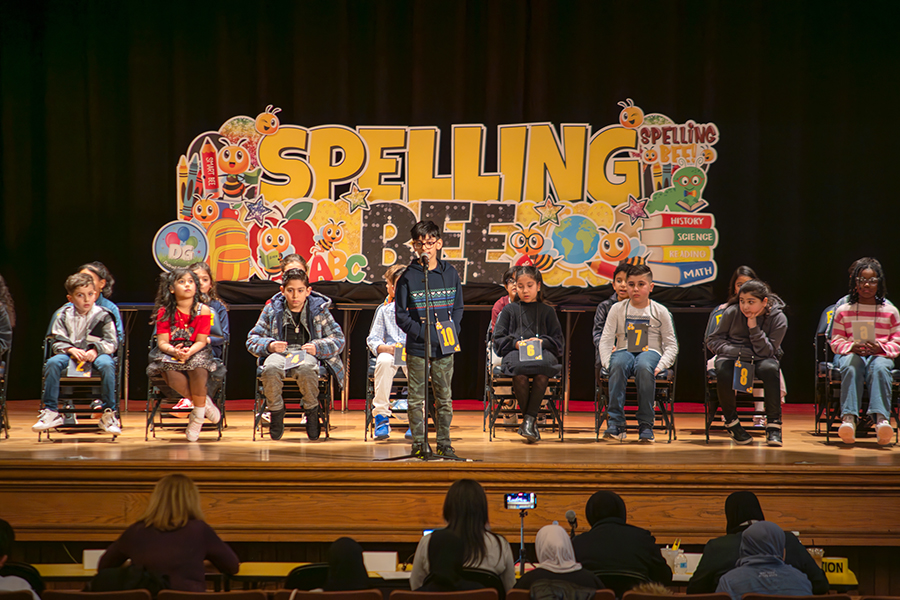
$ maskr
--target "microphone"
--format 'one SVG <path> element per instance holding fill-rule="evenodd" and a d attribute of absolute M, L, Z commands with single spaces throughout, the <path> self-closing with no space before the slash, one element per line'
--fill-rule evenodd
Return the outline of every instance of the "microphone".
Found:
<path fill-rule="evenodd" d="M 429 259 L 428 255 L 424 252 L 422 252 L 422 253 L 418 255 L 417 260 L 418 263 L 424 267 L 428 267 L 429 263 Z"/>
<path fill-rule="evenodd" d="M 575 536 L 575 532 L 577 528 L 577 517 L 575 511 L 570 509 L 566 512 L 565 517 L 571 527 L 571 531 L 570 535 L 573 539 Z"/>

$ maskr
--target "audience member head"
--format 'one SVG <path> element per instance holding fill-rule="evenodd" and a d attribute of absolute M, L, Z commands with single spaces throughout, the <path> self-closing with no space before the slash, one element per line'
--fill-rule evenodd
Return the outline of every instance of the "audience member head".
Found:
<path fill-rule="evenodd" d="M 182 528 L 191 520 L 203 520 L 203 514 L 201 509 L 199 492 L 194 482 L 188 477 L 179 473 L 173 473 L 162 478 L 156 485 L 151 495 L 148 507 L 140 519 L 147 527 L 165 531 L 170 531 Z"/>
<path fill-rule="evenodd" d="M 543 526 L 538 532 L 535 539 L 535 549 L 540 568 L 556 573 L 568 573 L 580 570 L 582 566 L 576 559 L 570 536 L 562 527 L 556 524 Z"/>
<path fill-rule="evenodd" d="M 207 303 L 214 300 L 222 302 L 217 292 L 217 285 L 210 266 L 204 261 L 197 261 L 188 267 L 197 277 L 201 294 L 202 300 Z"/>
<path fill-rule="evenodd" d="M 754 558 L 764 556 L 768 558 L 773 557 L 783 561 L 785 554 L 785 532 L 776 524 L 765 521 L 759 521 L 744 530 L 741 538 L 740 553 L 740 558 L 735 566 L 743 566 Z"/>
<path fill-rule="evenodd" d="M 0 519 L 0 568 L 4 565 L 10 555 L 13 544 L 15 540 L 15 536 L 14 531 L 11 526 L 7 521 Z"/>
<path fill-rule="evenodd" d="M 429 583 L 441 588 L 451 591 L 457 588 L 459 580 L 464 578 L 463 573 L 465 549 L 463 541 L 457 534 L 448 529 L 438 529 L 431 534 L 428 546 L 429 578 Z"/>
<path fill-rule="evenodd" d="M 849 290 L 850 304 L 859 302 L 868 303 L 874 298 L 875 303 L 879 304 L 883 303 L 887 293 L 885 275 L 881 265 L 877 258 L 865 257 L 857 260 L 850 266 Z"/>
<path fill-rule="evenodd" d="M 87 314 L 93 307 L 98 293 L 90 276 L 83 273 L 77 273 L 69 276 L 66 280 L 65 285 L 67 293 L 67 300 L 72 303 L 78 313 L 83 314 Z"/>
<path fill-rule="evenodd" d="M 470 479 L 462 479 L 453 483 L 447 493 L 443 507 L 443 516 L 449 529 L 462 539 L 465 548 L 464 559 L 465 564 L 479 564 L 486 553 L 484 537 L 488 522 L 488 509 L 487 498 L 483 488 L 478 482 Z"/>
<path fill-rule="evenodd" d="M 533 266 L 519 266 L 516 276 L 516 288 L 518 297 L 520 301 L 525 303 L 534 302 L 543 302 L 543 280 L 540 270 Z"/>
<path fill-rule="evenodd" d="M 308 272 L 308 264 L 305 258 L 299 254 L 293 253 L 284 256 L 281 261 L 281 270 L 282 274 L 291 269 L 299 269 Z"/>
<path fill-rule="evenodd" d="M 586 518 L 592 527 L 598 522 L 604 519 L 611 518 L 617 518 L 626 521 L 626 507 L 624 502 L 620 496 L 614 492 L 605 490 L 601 490 L 593 494 L 586 504 L 585 511 Z"/>
<path fill-rule="evenodd" d="M 103 263 L 98 261 L 84 264 L 78 268 L 78 272 L 87 274 L 91 276 L 94 282 L 98 296 L 102 295 L 103 297 L 108 298 L 111 296 L 115 281 L 111 273 Z"/>
<path fill-rule="evenodd" d="M 729 495 L 725 502 L 725 513 L 727 521 L 726 530 L 728 534 L 738 533 L 745 527 L 755 522 L 764 520 L 764 515 L 757 497 L 753 492 L 747 491 L 739 491 Z"/>
<path fill-rule="evenodd" d="M 6 309 L 9 319 L 11 327 L 15 327 L 15 309 L 13 300 L 5 281 L 1 274 L 0 276 L 0 304 Z"/>
<path fill-rule="evenodd" d="M 729 283 L 728 292 L 728 299 L 729 303 L 732 299 L 736 298 L 743 283 L 752 279 L 759 279 L 755 272 L 750 266 L 742 265 L 737 268 L 732 275 Z"/>
<path fill-rule="evenodd" d="M 643 582 L 632 588 L 631 591 L 637 594 L 664 596 L 670 596 L 674 595 L 674 592 L 658 582 Z"/>
<path fill-rule="evenodd" d="M 363 550 L 360 544 L 348 537 L 342 537 L 333 542 L 328 551 L 328 573 L 326 582 L 324 586 L 324 591 L 348 591 L 368 589 L 372 587 L 369 582 L 367 571 L 364 564 L 363 555 Z"/>

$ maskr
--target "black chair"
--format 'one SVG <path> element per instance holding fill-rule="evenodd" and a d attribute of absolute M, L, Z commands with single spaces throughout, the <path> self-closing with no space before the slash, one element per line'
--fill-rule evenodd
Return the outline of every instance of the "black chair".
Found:
<path fill-rule="evenodd" d="M 501 415 L 518 415 L 517 402 L 512 386 L 512 377 L 502 374 L 501 369 L 492 365 L 492 333 L 489 329 L 486 349 L 484 417 L 490 442 L 496 437 L 498 428 L 517 429 L 519 424 L 509 424 L 497 421 Z M 544 429 L 557 432 L 560 441 L 564 441 L 564 371 L 559 375 L 550 379 L 535 426 L 540 430 Z"/>
<path fill-rule="evenodd" d="M 186 429 L 192 408 L 174 408 L 183 396 L 167 385 L 160 372 L 148 377 L 148 396 L 146 408 L 145 441 L 149 440 L 150 434 L 155 438 L 157 429 Z M 202 426 L 201 431 L 217 431 L 217 440 L 221 440 L 225 419 L 225 381 L 227 377 L 227 372 L 222 376 L 213 376 L 212 372 L 208 379 L 207 388 L 208 394 L 219 410 L 221 415 L 219 422 L 215 424 L 205 421 Z M 229 346 L 227 341 L 223 346 L 223 352 L 222 365 L 227 362 Z M 149 351 L 157 347 L 157 337 L 153 333 L 149 345 Z"/>
<path fill-rule="evenodd" d="M 494 572 L 483 569 L 471 567 L 465 567 L 462 569 L 463 579 L 474 582 L 481 585 L 486 588 L 491 588 L 496 590 L 500 598 L 504 598 L 506 594 L 503 582 L 499 575 Z"/>
<path fill-rule="evenodd" d="M 9 379 L 8 375 L 10 362 L 11 350 L 11 345 L 0 357 L 0 431 L 3 435 L 4 439 L 8 439 L 10 426 L 7 405 L 8 385 Z"/>
<path fill-rule="evenodd" d="M 668 437 L 668 444 L 677 439 L 677 434 L 675 430 L 674 403 L 677 363 L 677 358 L 676 363 L 671 367 L 662 371 L 656 375 L 656 383 L 654 403 L 655 413 L 653 429 L 665 432 Z M 604 423 L 608 422 L 609 396 L 609 377 L 606 368 L 602 367 L 595 375 L 595 439 L 600 440 L 600 432 Z M 626 385 L 624 408 L 627 430 L 637 432 L 639 428 L 636 418 L 638 408 L 637 389 L 633 378 L 628 378 Z"/>
<path fill-rule="evenodd" d="M 283 588 L 291 590 L 296 589 L 306 591 L 323 587 L 327 581 L 328 569 L 328 563 L 313 563 L 311 564 L 298 566 L 291 570 L 286 579 Z"/>
<path fill-rule="evenodd" d="M 830 444 L 830 436 L 838 430 L 842 421 L 840 401 L 841 373 L 830 345 L 830 337 L 832 321 L 837 305 L 830 305 L 824 309 L 820 317 L 814 342 L 815 356 L 815 401 L 816 405 L 815 416 L 816 435 L 821 435 L 823 431 L 826 437 L 826 444 Z M 893 417 L 897 427 L 895 431 L 895 443 L 900 441 L 900 385 L 900 369 L 894 368 L 891 372 L 892 379 L 891 388 L 891 414 L 888 418 Z M 856 433 L 856 438 L 865 437 L 872 433 L 875 425 L 867 415 L 869 399 L 869 386 L 865 385 L 860 404 Z"/>
<path fill-rule="evenodd" d="M 594 574 L 604 583 L 606 587 L 614 592 L 617 598 L 621 599 L 624 594 L 636 586 L 651 581 L 648 577 L 640 573 L 628 571 L 619 571 L 593 570 Z"/>
<path fill-rule="evenodd" d="M 36 592 L 40 595 L 45 591 L 45 584 L 40 574 L 36 568 L 30 564 L 26 563 L 7 561 L 0 570 L 0 577 L 16 576 L 26 581 L 31 587 Z"/>
<path fill-rule="evenodd" d="M 102 413 L 94 406 L 94 402 L 102 397 L 102 383 L 99 374 L 84 378 L 80 377 L 69 377 L 64 374 L 60 377 L 59 386 L 58 412 L 64 419 L 64 423 L 52 429 L 66 431 L 89 430 L 103 433 L 97 426 L 97 420 Z M 53 356 L 52 345 L 54 338 L 51 329 L 59 314 L 68 305 L 63 305 L 54 312 L 43 341 L 43 365 Z M 121 399 L 122 366 L 124 362 L 124 344 L 118 344 L 116 353 L 113 357 L 116 372 L 115 379 L 115 398 Z M 38 433 L 38 441 L 44 433 L 49 441 L 52 430 L 49 429 Z M 120 406 L 117 401 L 116 416 L 121 426 Z M 47 379 L 42 373 L 42 396 Z M 114 440 L 118 434 L 111 434 Z"/>
<path fill-rule="evenodd" d="M 367 380 L 365 414 L 364 441 L 367 441 L 370 434 L 374 437 L 374 429 L 373 402 L 375 391 L 375 386 L 374 375 L 376 358 L 369 353 L 367 372 Z M 390 393 L 390 400 L 398 400 L 404 398 L 408 398 L 408 380 L 402 368 L 397 367 L 392 381 Z M 407 409 L 392 409 L 392 413 L 398 413 L 403 414 L 407 413 Z"/>
<path fill-rule="evenodd" d="M 340 390 L 340 384 L 321 359 L 318 363 L 319 371 L 319 391 L 318 395 L 319 405 L 318 415 L 320 423 L 320 432 L 324 433 L 326 439 L 330 438 L 330 413 L 332 409 L 336 390 Z M 297 382 L 291 378 L 284 378 L 283 383 L 282 397 L 286 411 L 284 421 L 285 430 L 304 428 L 306 413 L 302 403 L 302 395 Z M 270 423 L 263 421 L 263 413 L 268 411 L 264 390 L 261 378 L 262 367 L 261 362 L 257 367 L 254 413 L 253 441 L 257 439 L 257 432 L 261 437 L 263 427 L 268 427 Z"/>

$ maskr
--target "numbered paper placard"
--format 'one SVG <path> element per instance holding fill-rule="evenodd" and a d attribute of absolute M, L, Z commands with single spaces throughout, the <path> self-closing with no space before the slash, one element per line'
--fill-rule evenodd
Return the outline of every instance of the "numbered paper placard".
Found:
<path fill-rule="evenodd" d="M 405 345 L 399 343 L 394 345 L 393 362 L 394 367 L 402 367 L 407 365 L 407 360 L 406 349 Z"/>
<path fill-rule="evenodd" d="M 290 348 L 286 351 L 285 358 L 285 365 L 284 369 L 287 370 L 295 368 L 301 365 L 304 361 L 307 353 L 300 348 Z"/>
<path fill-rule="evenodd" d="M 460 351 L 460 347 L 457 339 L 455 330 L 452 321 L 447 320 L 445 321 L 438 321 L 435 326 L 440 339 L 442 354 L 447 355 Z"/>
<path fill-rule="evenodd" d="M 627 352 L 637 353 L 649 350 L 648 341 L 649 323 L 639 323 L 631 322 L 626 325 Z"/>
<path fill-rule="evenodd" d="M 535 340 L 528 340 L 519 346 L 519 358 L 521 362 L 529 361 L 542 360 L 542 341 L 539 339 Z"/>
<path fill-rule="evenodd" d="M 854 342 L 860 343 L 875 342 L 875 325 L 874 321 L 868 320 L 856 321 L 852 322 L 852 331 Z"/>
<path fill-rule="evenodd" d="M 734 365 L 733 388 L 736 391 L 753 394 L 753 384 L 755 367 L 753 363 L 745 363 L 740 360 L 736 360 Z"/>
<path fill-rule="evenodd" d="M 67 373 L 67 377 L 88 378 L 92 376 L 92 367 L 91 363 L 84 361 L 76 361 L 74 358 L 70 358 Z"/>

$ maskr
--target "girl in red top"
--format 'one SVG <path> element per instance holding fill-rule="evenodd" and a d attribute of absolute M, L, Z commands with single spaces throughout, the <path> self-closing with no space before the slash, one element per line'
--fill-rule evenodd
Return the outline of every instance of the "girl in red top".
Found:
<path fill-rule="evenodd" d="M 185 268 L 179 268 L 162 276 L 156 300 L 157 311 L 156 318 L 157 347 L 151 353 L 148 372 L 158 372 L 172 389 L 184 397 L 191 398 L 194 405 L 186 431 L 188 441 L 197 441 L 205 417 L 216 424 L 222 415 L 207 394 L 207 381 L 211 372 L 215 372 L 219 367 L 212 354 L 208 341 L 211 325 L 211 309 L 200 302 L 200 285 L 196 274 Z"/>

